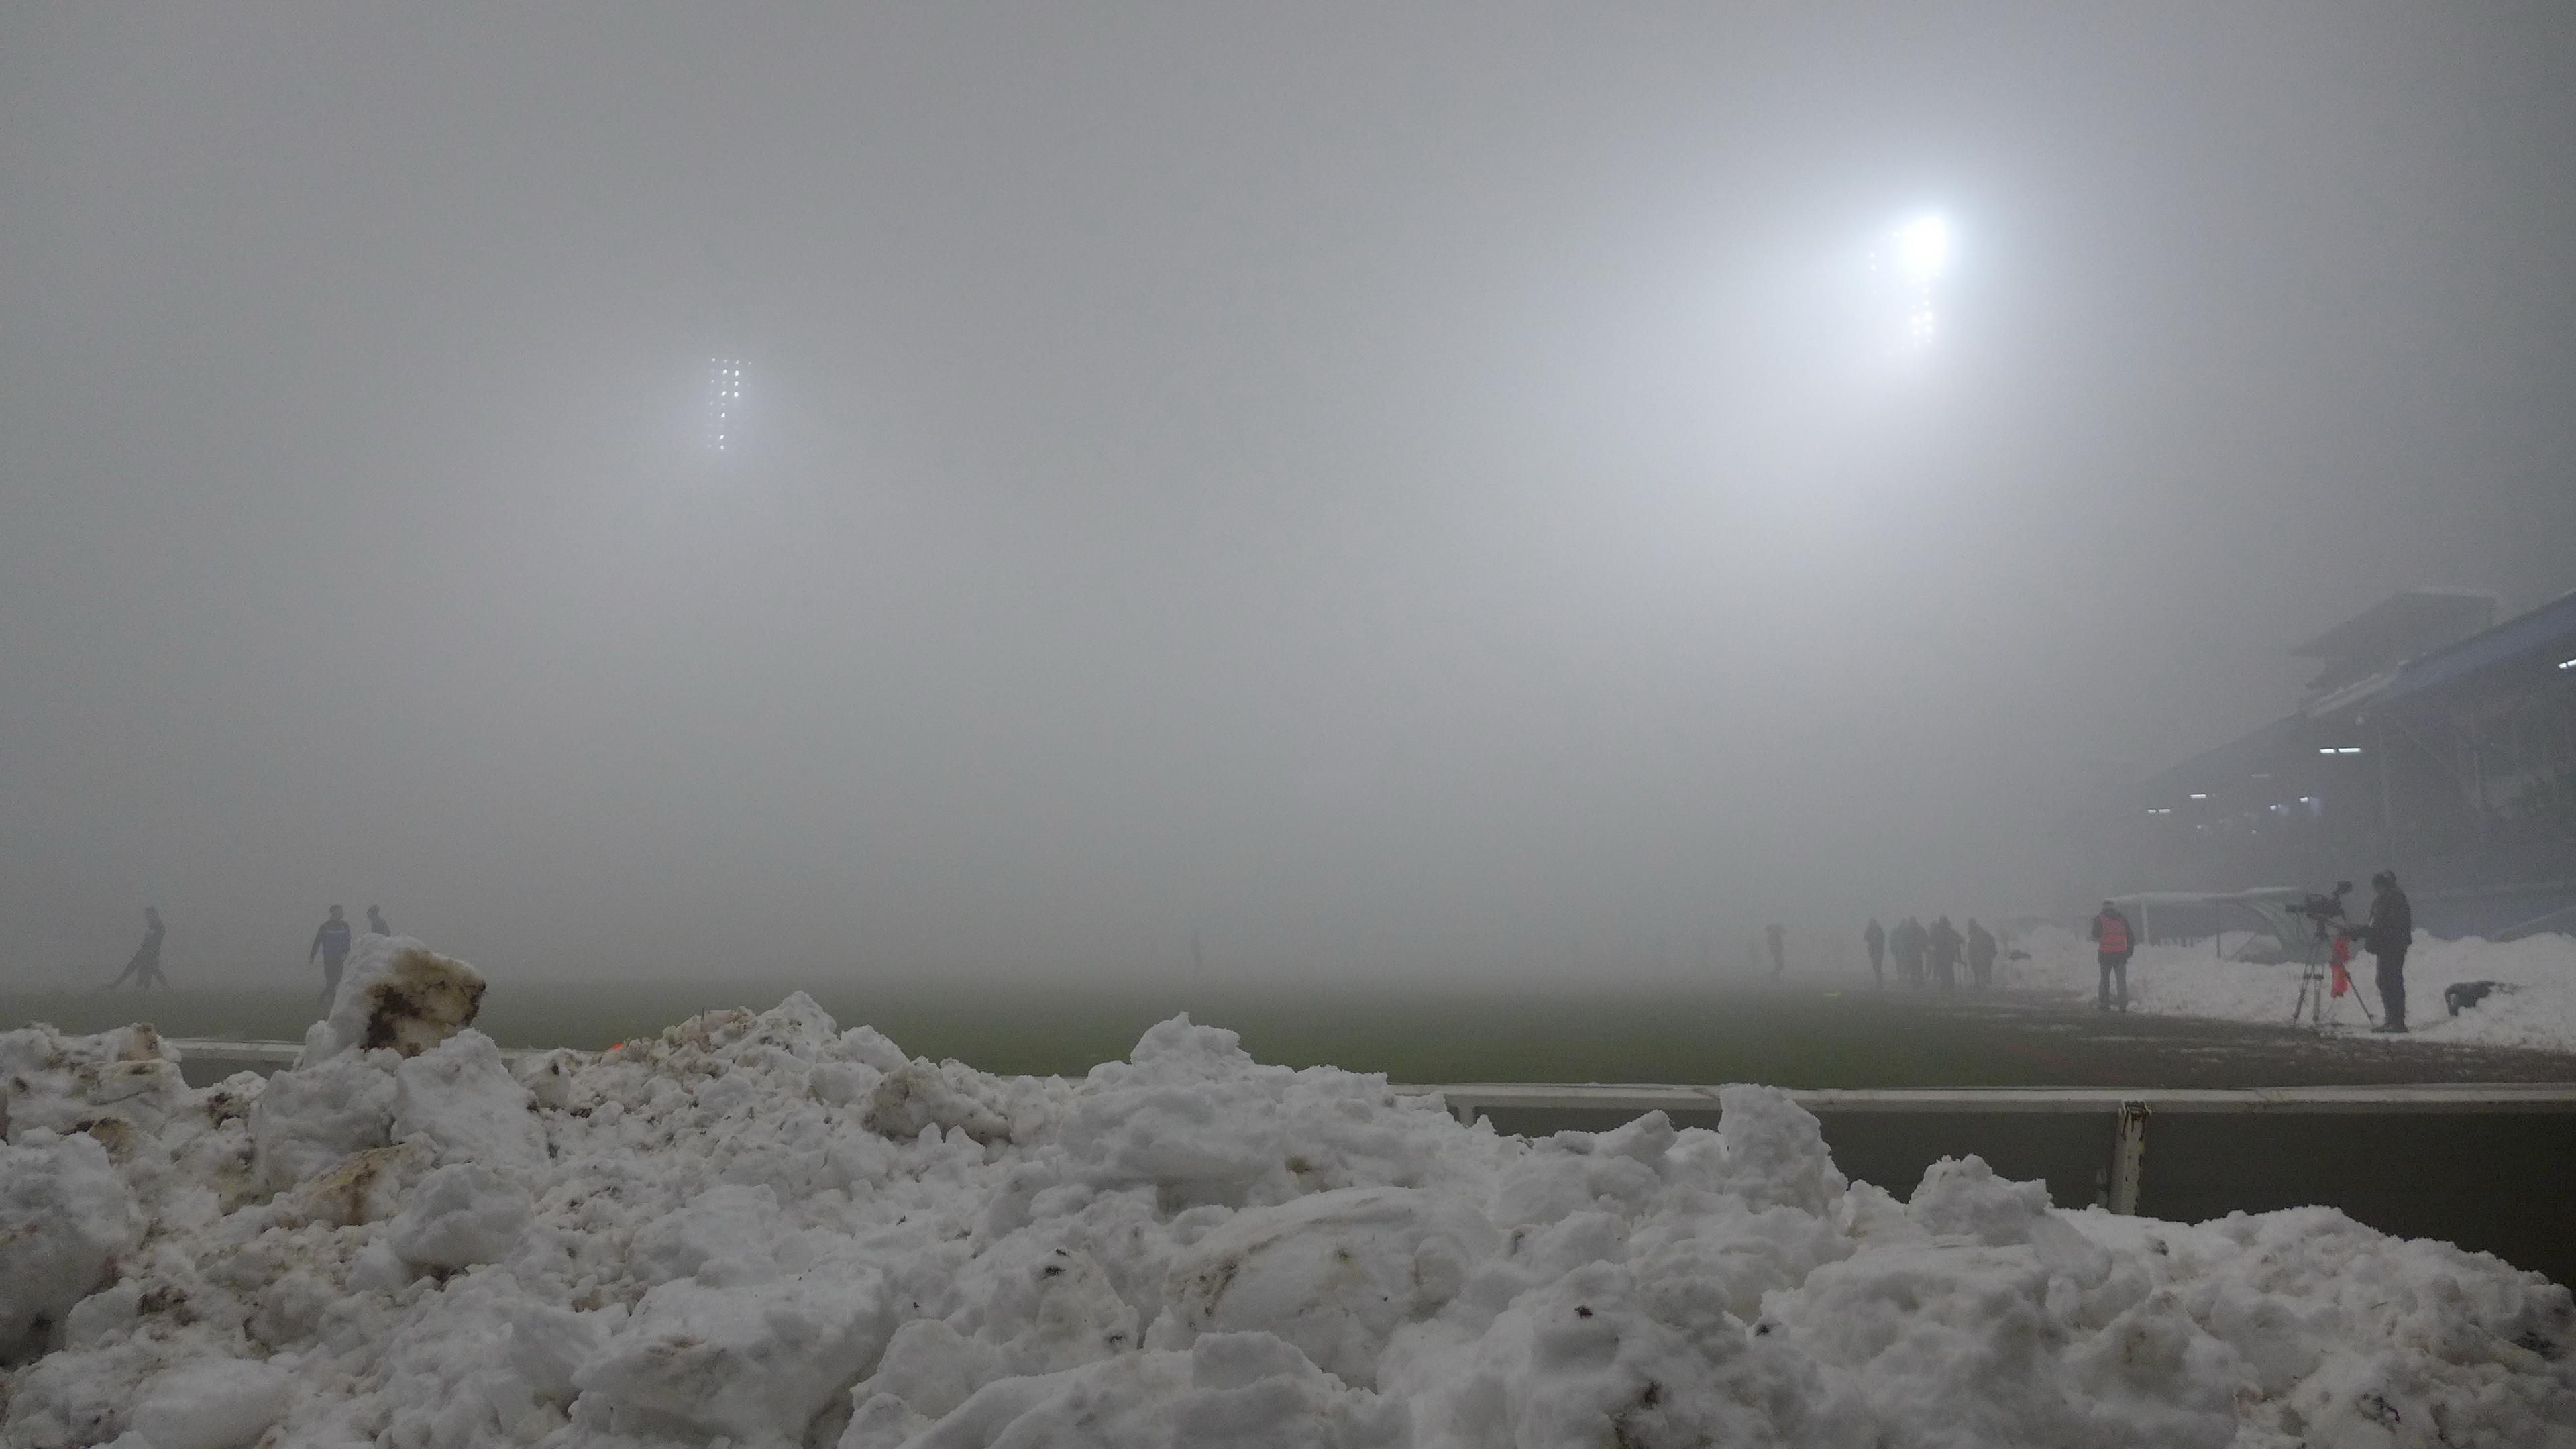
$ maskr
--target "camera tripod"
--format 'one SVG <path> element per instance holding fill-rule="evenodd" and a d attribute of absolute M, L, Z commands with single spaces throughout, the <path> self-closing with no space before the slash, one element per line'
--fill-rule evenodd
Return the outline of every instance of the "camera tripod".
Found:
<path fill-rule="evenodd" d="M 2332 990 L 2335 978 L 2339 978 L 2374 1029 L 2378 1021 L 2346 968 L 2350 959 L 2349 936 L 2337 928 L 2330 933 L 2326 921 L 2319 921 L 2302 966 L 2301 983 L 2289 1020 L 2295 1026 L 2305 1011 L 2320 1031 L 2327 1025 L 2331 1003 L 2343 993 Z M 2325 960 L 2320 961 L 2320 949 L 2332 941 Z"/>

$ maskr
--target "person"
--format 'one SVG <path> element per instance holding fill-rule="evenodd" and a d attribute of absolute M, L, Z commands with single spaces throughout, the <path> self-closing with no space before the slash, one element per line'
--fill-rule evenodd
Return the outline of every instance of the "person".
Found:
<path fill-rule="evenodd" d="M 378 906 L 370 905 L 366 910 L 369 932 L 376 935 L 390 937 L 392 933 L 390 927 Z"/>
<path fill-rule="evenodd" d="M 1956 969 L 1960 960 L 1963 946 L 1962 937 L 1946 916 L 1941 915 L 1930 930 L 1928 939 L 1935 983 L 1940 991 L 1953 991 L 1957 987 Z"/>
<path fill-rule="evenodd" d="M 1767 952 L 1771 963 L 1772 979 L 1777 980 L 1783 975 L 1785 968 L 1785 932 L 1781 925 L 1774 923 L 1766 927 Z"/>
<path fill-rule="evenodd" d="M 1966 956 L 1974 986 L 1981 989 L 1991 987 L 1994 964 L 1998 954 L 1998 942 L 1974 917 L 1967 922 L 1966 943 Z"/>
<path fill-rule="evenodd" d="M 2377 983 L 2383 1006 L 2383 1020 L 2372 1030 L 2382 1033 L 2406 1034 L 2406 998 L 2403 972 L 2413 933 L 2411 907 L 2392 870 L 2383 870 L 2372 878 L 2375 894 L 2362 942 L 2377 962 Z"/>
<path fill-rule="evenodd" d="M 317 930 L 308 953 L 308 965 L 319 957 L 325 977 L 322 993 L 323 1009 L 327 1012 L 335 998 L 343 967 L 350 950 L 352 932 L 341 905 L 329 906 L 328 918 Z"/>
<path fill-rule="evenodd" d="M 1877 988 L 1884 990 L 1884 961 L 1887 945 L 1887 936 L 1880 924 L 1873 916 L 1868 922 L 1864 934 L 1865 943 Z"/>
<path fill-rule="evenodd" d="M 147 990 L 156 984 L 166 987 L 168 982 L 162 970 L 160 960 L 165 930 L 156 908 L 146 907 L 144 913 L 147 929 L 144 939 L 116 980 L 109 985 L 109 990 L 119 989 L 129 977 L 135 979 L 138 990 Z"/>
<path fill-rule="evenodd" d="M 2113 901 L 2105 900 L 2091 924 L 2090 937 L 2097 945 L 2100 980 L 2096 1009 L 2107 1012 L 2116 1009 L 2125 1013 L 2127 1006 L 2126 968 L 2134 949 L 2134 937 L 2129 923 Z"/>
<path fill-rule="evenodd" d="M 1901 983 L 1910 988 L 1920 988 L 1923 984 L 1924 955 L 1927 944 L 1927 934 L 1917 918 L 1908 915 L 1890 936 L 1890 947 L 1898 965 Z"/>

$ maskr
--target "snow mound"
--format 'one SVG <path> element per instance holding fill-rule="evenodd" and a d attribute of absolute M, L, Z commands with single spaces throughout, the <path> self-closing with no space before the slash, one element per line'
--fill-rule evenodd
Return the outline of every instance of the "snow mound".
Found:
<path fill-rule="evenodd" d="M 436 953 L 415 939 L 370 934 L 360 938 L 325 1018 L 310 1031 L 300 1066 L 308 1066 L 351 1050 L 389 1049 L 407 1058 L 447 1039 L 475 1019 L 487 982 L 465 962 Z"/>
<path fill-rule="evenodd" d="M 2480 1254 L 2382 1235 L 2323 1208 L 2186 1225 L 2063 1210 L 1973 1158 L 1939 1163 L 1905 1201 L 1837 1171 L 1811 1115 L 1767 1088 L 1727 1087 L 1714 1133 L 1649 1115 L 1614 1131 L 1525 1140 L 1465 1126 L 1374 1076 L 1255 1063 L 1232 1034 L 1177 1017 L 1081 1079 L 1003 1078 L 910 1057 L 866 1027 L 845 1031 L 801 994 L 768 1012 L 718 1011 L 604 1053 L 553 1052 L 511 1069 L 470 1029 L 406 1050 L 362 1032 L 276 1077 L 189 1091 L 148 1032 L 69 1039 L 42 1027 L 0 1035 L 8 1139 L 0 1160 L 0 1439 L 14 1449 L 297 1449 L 301 1446 L 836 1449 L 1081 1445 L 1415 1446 L 2576 1445 L 2576 1308 L 2566 1290 Z"/>

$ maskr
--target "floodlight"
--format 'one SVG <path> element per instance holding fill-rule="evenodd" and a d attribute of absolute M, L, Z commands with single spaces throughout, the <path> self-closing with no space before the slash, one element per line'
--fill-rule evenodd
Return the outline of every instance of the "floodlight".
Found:
<path fill-rule="evenodd" d="M 1896 232 L 1896 248 L 1899 261 L 1908 276 L 1919 283 L 1927 283 L 1944 271 L 1951 253 L 1952 239 L 1946 219 L 1930 214 L 1907 223 Z"/>
<path fill-rule="evenodd" d="M 741 445 L 743 416 L 742 365 L 740 359 L 718 358 L 711 363 L 709 439 L 716 452 L 727 454 L 738 451 Z"/>

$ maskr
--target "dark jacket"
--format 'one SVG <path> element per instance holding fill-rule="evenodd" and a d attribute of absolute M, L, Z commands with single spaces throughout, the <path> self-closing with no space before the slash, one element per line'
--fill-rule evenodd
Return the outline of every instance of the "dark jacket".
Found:
<path fill-rule="evenodd" d="M 1959 960 L 1964 940 L 1946 918 L 1937 921 L 1929 930 L 1928 941 L 1933 959 L 1937 962 L 1954 963 Z"/>
<path fill-rule="evenodd" d="M 2364 934 L 2364 947 L 2374 956 L 2384 957 L 2403 953 L 2411 944 L 2414 931 L 2410 903 L 2401 889 L 2392 885 L 2379 891 L 2372 903 L 2369 921 Z"/>
<path fill-rule="evenodd" d="M 317 931 L 308 954 L 308 963 L 318 956 L 336 965 L 347 957 L 351 942 L 351 928 L 345 920 L 326 920 Z"/>
<path fill-rule="evenodd" d="M 1998 951 L 1997 941 L 1981 924 L 1972 923 L 1967 933 L 1966 944 L 1967 957 L 1972 965 L 1981 966 L 1991 964 L 1996 958 Z"/>
<path fill-rule="evenodd" d="M 1886 934 L 1877 921 L 1873 920 L 1868 923 L 1865 932 L 1865 941 L 1870 953 L 1875 957 L 1884 952 L 1887 942 Z"/>

